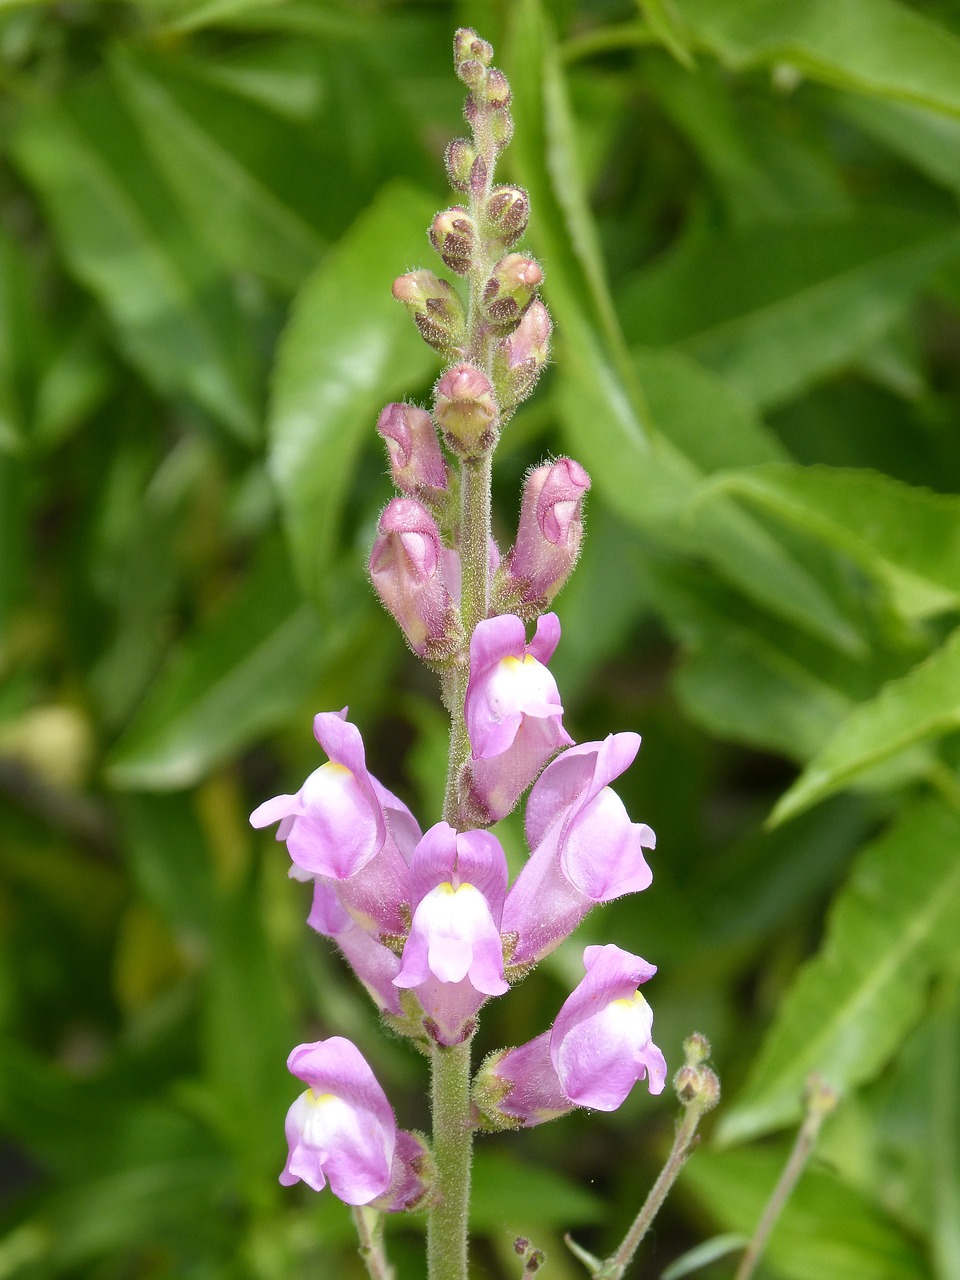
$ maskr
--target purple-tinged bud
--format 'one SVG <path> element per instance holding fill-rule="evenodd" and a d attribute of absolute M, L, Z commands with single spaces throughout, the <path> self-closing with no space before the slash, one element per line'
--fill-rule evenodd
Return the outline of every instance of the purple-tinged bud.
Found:
<path fill-rule="evenodd" d="M 512 94 L 508 80 L 504 72 L 497 68 L 491 68 L 486 75 L 483 87 L 483 95 L 488 105 L 498 110 L 506 108 L 510 103 Z"/>
<path fill-rule="evenodd" d="M 494 52 L 491 45 L 480 37 L 473 28 L 460 28 L 455 32 L 453 46 L 454 63 L 458 73 L 463 63 L 470 61 L 476 61 L 483 67 L 489 66 Z"/>
<path fill-rule="evenodd" d="M 525 483 L 516 542 L 498 571 L 495 589 L 499 609 L 504 612 L 536 613 L 546 607 L 569 578 L 578 557 L 583 534 L 582 517 L 583 496 L 590 487 L 590 478 L 584 469 L 573 459 L 562 458 L 529 472 Z"/>
<path fill-rule="evenodd" d="M 475 366 L 465 363 L 447 369 L 436 385 L 434 416 L 446 443 L 455 454 L 462 458 L 480 457 L 489 451 L 497 440 L 499 414 L 492 383 L 485 373 Z"/>
<path fill-rule="evenodd" d="M 436 214 L 428 232 L 431 243 L 446 265 L 457 274 L 466 275 L 472 268 L 476 237 L 474 223 L 466 209 L 456 206 Z"/>
<path fill-rule="evenodd" d="M 445 165 L 450 183 L 458 191 L 467 194 L 470 190 L 472 168 L 477 158 L 476 148 L 466 139 L 459 138 L 453 140 L 447 147 L 445 155 Z"/>
<path fill-rule="evenodd" d="M 519 188 L 500 186 L 494 189 L 487 202 L 484 212 L 488 224 L 504 248 L 511 248 L 523 234 L 526 229 L 529 217 L 529 199 L 526 192 Z"/>
<path fill-rule="evenodd" d="M 372 582 L 383 604 L 400 625 L 412 649 L 428 662 L 442 664 L 450 660 L 462 643 L 462 625 L 446 581 L 444 551 L 436 522 L 424 506 L 411 498 L 394 498 L 381 515 L 369 565 Z"/>
<path fill-rule="evenodd" d="M 424 410 L 409 404 L 391 403 L 384 408 L 377 421 L 377 430 L 386 444 L 394 484 L 404 494 L 432 506 L 440 505 L 447 496 L 449 485 L 448 467 L 441 451 L 431 415 Z"/>
<path fill-rule="evenodd" d="M 549 341 L 552 330 L 552 323 L 546 307 L 539 299 L 534 299 L 527 308 L 515 330 L 500 341 L 494 349 L 492 366 L 493 378 L 504 417 L 531 394 L 549 357 Z"/>
<path fill-rule="evenodd" d="M 398 277 L 392 287 L 393 296 L 403 303 L 413 318 L 425 342 L 448 357 L 459 355 L 465 339 L 466 319 L 463 304 L 455 288 L 447 281 L 441 279 L 429 270 L 417 270 Z"/>
<path fill-rule="evenodd" d="M 523 314 L 531 303 L 539 286 L 544 279 L 542 270 L 536 261 L 520 253 L 510 253 L 499 261 L 484 286 L 481 301 L 481 309 L 484 316 L 493 327 L 507 335 L 516 328 Z"/>

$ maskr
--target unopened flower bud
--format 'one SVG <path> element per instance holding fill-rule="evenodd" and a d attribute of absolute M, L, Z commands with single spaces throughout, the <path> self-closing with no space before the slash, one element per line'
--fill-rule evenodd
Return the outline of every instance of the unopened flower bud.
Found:
<path fill-rule="evenodd" d="M 516 328 L 524 312 L 531 303 L 539 286 L 543 280 L 543 273 L 537 261 L 520 253 L 511 253 L 502 258 L 496 265 L 483 290 L 481 306 L 485 318 L 496 328 L 507 334 Z"/>
<path fill-rule="evenodd" d="M 696 1067 L 707 1061 L 711 1052 L 711 1046 L 706 1036 L 699 1032 L 695 1032 L 685 1039 L 683 1043 L 686 1065 Z"/>
<path fill-rule="evenodd" d="M 480 457 L 490 450 L 496 441 L 498 428 L 498 409 L 491 381 L 481 369 L 469 364 L 459 364 L 446 371 L 436 385 L 434 415 L 445 441 L 452 451 L 462 458 Z"/>
<path fill-rule="evenodd" d="M 590 487 L 590 477 L 574 459 L 562 458 L 531 471 L 526 479 L 516 542 L 498 571 L 495 589 L 499 605 L 505 610 L 531 615 L 546 607 L 568 579 L 578 558 L 582 537 L 582 504 L 584 495 Z"/>
<path fill-rule="evenodd" d="M 425 342 L 446 356 L 458 355 L 465 338 L 466 317 L 460 296 L 451 284 L 427 270 L 417 270 L 395 279 L 392 290 L 394 297 L 403 303 L 413 318 Z"/>
<path fill-rule="evenodd" d="M 507 107 L 511 99 L 511 89 L 507 78 L 503 71 L 497 68 L 491 68 L 486 75 L 483 86 L 483 95 L 487 103 L 493 108 L 500 109 Z"/>
<path fill-rule="evenodd" d="M 462 626 L 447 580 L 444 551 L 436 521 L 421 503 L 409 498 L 394 498 L 381 514 L 369 565 L 372 582 L 382 602 L 399 624 L 414 652 L 430 662 L 441 663 L 448 661 L 462 642 Z"/>
<path fill-rule="evenodd" d="M 454 63 L 458 73 L 463 63 L 470 61 L 476 61 L 483 67 L 488 66 L 493 56 L 493 48 L 488 42 L 482 39 L 473 28 L 460 28 L 455 32 L 453 46 Z"/>
<path fill-rule="evenodd" d="M 489 225 L 504 248 L 510 248 L 523 234 L 526 228 L 529 216 L 529 200 L 526 192 L 518 188 L 501 186 L 494 189 L 485 207 L 485 216 Z"/>
<path fill-rule="evenodd" d="M 405 494 L 433 506 L 443 501 L 448 492 L 449 480 L 447 464 L 441 452 L 434 424 L 430 414 L 411 404 L 391 403 L 384 408 L 377 422 L 377 430 L 386 444 L 394 485 Z"/>
<path fill-rule="evenodd" d="M 552 329 L 552 323 L 546 307 L 539 299 L 534 299 L 527 308 L 515 330 L 497 344 L 494 350 L 492 368 L 494 381 L 502 411 L 505 416 L 531 394 L 549 357 L 549 341 Z"/>
<path fill-rule="evenodd" d="M 720 1096 L 720 1085 L 718 1077 L 711 1069 L 702 1065 L 694 1066 L 688 1062 L 675 1073 L 673 1084 L 678 1100 L 686 1107 L 696 1106 L 700 1114 L 710 1110 L 718 1103 Z"/>
<path fill-rule="evenodd" d="M 464 208 L 458 206 L 444 210 L 436 215 L 429 229 L 430 242 L 448 267 L 459 275 L 466 275 L 471 270 L 476 238 L 473 220 Z"/>
<path fill-rule="evenodd" d="M 465 139 L 459 138 L 454 140 L 448 145 L 445 155 L 445 163 L 449 181 L 456 190 L 465 193 L 470 192 L 471 173 L 477 154 L 475 147 Z"/>

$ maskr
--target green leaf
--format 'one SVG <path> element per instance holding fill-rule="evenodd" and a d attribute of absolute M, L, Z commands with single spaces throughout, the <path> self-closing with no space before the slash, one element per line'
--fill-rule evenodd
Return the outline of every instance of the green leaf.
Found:
<path fill-rule="evenodd" d="M 789 64 L 809 77 L 864 94 L 921 105 L 960 116 L 960 41 L 948 29 L 895 0 L 845 0 L 841 6 L 819 0 L 745 0 L 676 0 L 677 7 L 695 42 L 704 44 L 731 67 Z"/>
<path fill-rule="evenodd" d="M 294 1042 L 294 1032 L 276 962 L 276 953 L 266 935 L 263 907 L 254 888 L 245 886 L 228 895 L 220 902 L 204 990 L 201 1038 L 211 1112 L 233 1149 L 246 1175 L 251 1196 L 262 1203 L 269 1198 L 283 1150 L 282 1123 L 286 1108 L 298 1092 L 285 1069 L 286 1056 Z"/>
<path fill-rule="evenodd" d="M 952 223 L 901 212 L 873 211 L 848 217 L 813 217 L 790 223 L 690 235 L 656 264 L 640 272 L 625 286 L 619 303 L 629 339 L 654 346 L 675 344 L 711 368 L 757 405 L 778 404 L 840 367 L 871 346 L 887 331 L 917 290 L 944 262 L 960 253 L 960 234 Z"/>
<path fill-rule="evenodd" d="M 893 604 L 907 619 L 920 619 L 956 608 L 960 602 L 960 497 L 936 494 L 872 471 L 821 467 L 785 467 L 769 466 L 711 480 L 721 492 L 742 496 L 851 557 L 888 589 Z"/>
<path fill-rule="evenodd" d="M 681 452 L 706 473 L 738 465 L 743 466 L 764 462 L 787 461 L 788 455 L 776 436 L 764 425 L 749 402 L 726 382 L 704 366 L 675 348 L 634 351 L 635 363 L 658 427 Z"/>
<path fill-rule="evenodd" d="M 316 231 L 273 185 L 285 176 L 277 160 L 289 156 L 284 167 L 316 172 L 317 161 L 296 129 L 230 94 L 220 93 L 173 77 L 124 53 L 113 58 L 112 71 L 123 99 L 144 134 L 153 158 L 190 218 L 197 236 L 232 269 L 256 271 L 285 289 L 294 289 L 317 264 L 324 246 Z"/>
<path fill-rule="evenodd" d="M 12 154 L 45 204 L 69 268 L 99 299 L 115 327 L 118 343 L 163 394 L 187 397 L 246 442 L 257 439 L 259 414 L 255 385 L 256 364 L 237 308 L 209 253 L 193 240 L 167 190 L 144 154 L 142 141 L 104 80 L 94 79 L 72 94 L 62 107 L 52 104 L 29 111 L 13 138 Z"/>
<path fill-rule="evenodd" d="M 851 212 L 851 200 L 845 192 L 839 166 L 813 131 L 786 130 L 765 100 L 752 97 L 745 101 L 737 85 L 722 69 L 707 63 L 694 76 L 663 60 L 645 59 L 642 68 L 643 82 L 650 85 L 667 114 L 695 148 L 720 195 L 733 225 L 741 227 Z"/>
<path fill-rule="evenodd" d="M 678 1280 L 731 1253 L 742 1250 L 748 1244 L 748 1237 L 738 1233 L 725 1233 L 706 1241 L 683 1254 L 662 1272 L 660 1280 Z"/>
<path fill-rule="evenodd" d="M 191 785 L 258 735 L 279 726 L 300 707 L 331 645 L 351 619 L 343 618 L 325 631 L 312 607 L 300 601 L 281 547 L 268 543 L 257 568 L 222 611 L 197 633 L 187 637 L 176 649 L 150 691 L 144 705 L 107 760 L 107 778 L 120 789 L 167 790 Z"/>
<path fill-rule="evenodd" d="M 880 1210 L 829 1172 L 813 1166 L 805 1170 L 772 1232 L 764 1258 L 764 1268 L 783 1280 L 928 1280 L 928 1264 L 914 1243 Z M 703 1149 L 684 1167 L 680 1184 L 695 1196 L 724 1228 L 746 1235 L 752 1234 L 788 1154 L 782 1147 L 771 1151 L 717 1152 Z"/>
<path fill-rule="evenodd" d="M 743 1090 L 718 1124 L 717 1137 L 723 1144 L 737 1143 L 796 1122 L 801 1114 L 801 1096 L 808 1073 L 816 1070 L 841 1093 L 874 1077 L 889 1059 L 917 1017 L 925 997 L 924 985 L 940 951 L 954 946 L 960 925 L 960 816 L 935 799 L 910 807 L 896 825 L 860 854 L 849 882 L 832 904 L 823 948 L 801 971 L 768 1034 Z"/>
<path fill-rule="evenodd" d="M 873 699 L 856 707 L 775 806 L 769 822 L 774 825 L 789 819 L 861 777 L 864 773 L 917 743 L 943 735 L 960 726 L 960 628 L 937 651 L 902 678 L 887 683 Z"/>
<path fill-rule="evenodd" d="M 395 276 L 428 259 L 425 232 L 435 212 L 435 203 L 420 192 L 400 184 L 390 184 L 362 216 L 330 257 L 304 285 L 280 345 L 269 425 L 269 459 L 292 548 L 296 572 L 309 595 L 317 594 L 320 565 L 328 561 L 336 543 L 344 501 L 362 440 L 372 437 L 376 418 L 385 401 L 409 391 L 437 367 L 437 356 L 423 343 L 403 307 L 392 298 L 391 285 Z"/>

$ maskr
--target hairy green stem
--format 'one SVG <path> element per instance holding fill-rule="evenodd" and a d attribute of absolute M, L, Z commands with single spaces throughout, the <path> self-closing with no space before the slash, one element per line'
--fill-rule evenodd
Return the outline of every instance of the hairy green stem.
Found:
<path fill-rule="evenodd" d="M 436 1171 L 436 1184 L 441 1197 L 429 1214 L 427 1240 L 428 1280 L 467 1280 L 468 1219 L 472 1146 L 472 1128 L 469 1122 L 470 1044 L 468 1040 L 457 1046 L 435 1046 L 432 1055 L 432 1075 L 433 1149 Z"/>

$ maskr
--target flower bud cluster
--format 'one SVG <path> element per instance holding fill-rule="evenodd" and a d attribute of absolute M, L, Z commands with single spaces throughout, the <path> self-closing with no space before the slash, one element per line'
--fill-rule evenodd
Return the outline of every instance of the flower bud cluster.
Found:
<path fill-rule="evenodd" d="M 548 607 L 576 565 L 583 534 L 583 501 L 591 480 L 577 461 L 564 457 L 540 465 L 526 476 L 515 543 L 503 557 L 467 504 L 507 418 L 531 391 L 548 357 L 552 321 L 536 293 L 544 276 L 536 261 L 514 247 L 527 226 L 530 202 L 520 188 L 492 185 L 494 161 L 512 128 L 507 78 L 491 65 L 493 49 L 468 28 L 454 40 L 456 72 L 469 89 L 465 113 L 474 136 L 451 143 L 446 156 L 451 182 L 469 201 L 437 214 L 428 236 L 448 268 L 468 280 L 469 307 L 452 284 L 423 269 L 400 276 L 393 287 L 427 342 L 450 361 L 435 385 L 432 413 L 411 404 L 389 403 L 377 419 L 397 494 L 383 508 L 369 559 L 371 584 L 419 657 L 441 672 L 455 730 L 444 818 L 424 831 L 409 808 L 368 771 L 362 736 L 343 711 L 317 714 L 313 733 L 327 757 L 296 792 L 268 799 L 250 817 L 255 828 L 277 825 L 277 839 L 286 843 L 293 877 L 314 887 L 308 924 L 335 944 L 390 1026 L 431 1052 L 470 1041 L 483 1004 L 501 997 L 569 936 L 595 906 L 647 889 L 653 879 L 644 853 L 656 847 L 651 827 L 632 821 L 612 785 L 632 765 L 640 746 L 639 734 L 619 731 L 599 741 L 576 743 L 565 727 L 563 702 L 549 665 L 560 639 L 560 622 Z M 657 971 L 646 960 L 613 944 L 584 948 L 584 976 L 560 1006 L 551 1027 L 525 1043 L 491 1054 L 472 1083 L 473 1125 L 488 1129 L 531 1126 L 579 1107 L 614 1110 L 640 1080 L 655 1094 L 664 1088 L 667 1064 L 652 1038 L 653 1011 L 638 989 Z M 286 1118 L 289 1158 L 280 1181 L 331 1187 L 346 1203 L 396 1210 L 414 1207 L 433 1196 L 430 1153 L 419 1135 L 398 1130 L 392 1108 L 365 1059 L 350 1042 L 333 1037 L 294 1049 L 288 1066 L 308 1086 Z M 490 827 L 510 813 L 528 791 L 524 823 L 529 856 L 511 884 L 504 849 Z M 538 1270 L 543 1256 L 524 1241 L 525 1275 Z M 700 1082 L 705 1070 L 690 1055 L 686 1069 Z M 459 489 L 444 449 L 459 463 Z"/>

